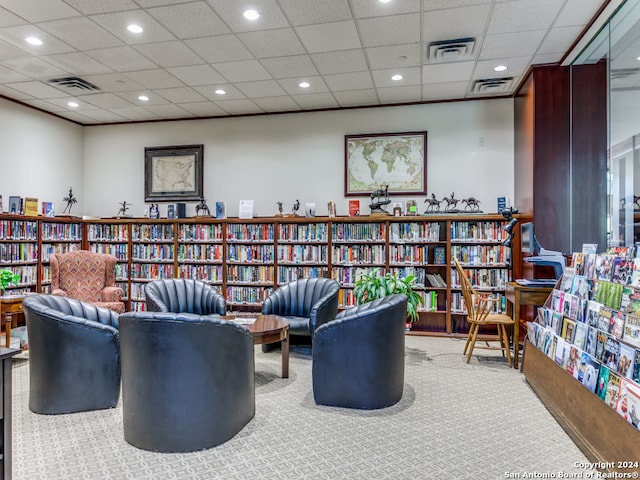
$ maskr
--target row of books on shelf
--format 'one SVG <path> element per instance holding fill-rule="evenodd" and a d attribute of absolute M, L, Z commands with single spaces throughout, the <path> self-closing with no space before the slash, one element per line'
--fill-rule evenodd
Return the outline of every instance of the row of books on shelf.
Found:
<path fill-rule="evenodd" d="M 48 244 L 42 243 L 42 261 L 45 262 L 49 261 L 50 255 L 56 253 L 66 253 L 80 249 L 80 243 L 58 243 Z"/>
<path fill-rule="evenodd" d="M 128 257 L 128 247 L 126 244 L 112 243 L 107 244 L 99 243 L 93 243 L 89 245 L 89 250 L 98 253 L 109 254 L 114 256 L 121 262 L 127 261 Z"/>
<path fill-rule="evenodd" d="M 424 241 L 433 242 L 441 241 L 440 234 L 441 227 L 439 222 L 417 222 L 413 223 L 391 223 L 389 227 L 390 242 L 402 242 L 407 241 L 420 242 Z"/>
<path fill-rule="evenodd" d="M 474 222 L 452 222 L 450 229 L 451 242 L 459 241 L 492 242 L 502 242 L 507 238 L 507 234 L 502 228 L 502 222 L 473 221 Z"/>
<path fill-rule="evenodd" d="M 222 229 L 221 225 L 215 224 L 181 224 L 178 229 L 178 237 L 180 241 L 196 241 L 200 242 L 221 241 L 222 239 Z"/>
<path fill-rule="evenodd" d="M 258 241 L 272 241 L 274 238 L 274 224 L 227 224 L 227 240 Z"/>
<path fill-rule="evenodd" d="M 145 241 L 149 242 L 160 241 L 167 241 L 172 242 L 174 238 L 174 229 L 172 224 L 134 224 L 132 227 L 132 237 L 133 241 Z"/>
<path fill-rule="evenodd" d="M 460 292 L 452 292 L 450 298 L 450 305 L 452 313 L 466 314 L 467 310 L 464 298 Z M 492 304 L 492 308 L 491 313 L 506 313 L 507 309 L 506 298 L 503 294 L 497 292 L 491 295 L 491 297 L 497 300 Z"/>
<path fill-rule="evenodd" d="M 374 241 L 385 242 L 386 223 L 379 223 L 336 223 L 332 224 L 332 241 Z"/>
<path fill-rule="evenodd" d="M 455 257 L 464 265 L 472 266 L 479 265 L 501 264 L 505 265 L 510 262 L 511 248 L 500 245 L 451 245 L 451 255 Z"/>
<path fill-rule="evenodd" d="M 0 220 L 0 238 L 6 240 L 17 240 L 36 241 L 38 238 L 38 227 L 37 222 L 31 221 L 26 221 Z"/>
<path fill-rule="evenodd" d="M 337 245 L 332 246 L 331 253 L 333 262 L 340 264 L 385 264 L 385 250 L 384 245 L 376 245 L 358 244 L 356 245 Z"/>
<path fill-rule="evenodd" d="M 173 261 L 173 246 L 166 244 L 134 244 L 132 247 L 131 255 L 133 259 L 138 260 Z"/>
<path fill-rule="evenodd" d="M 279 224 L 278 229 L 278 236 L 279 240 L 295 242 L 326 242 L 328 229 L 327 224 L 319 223 L 317 224 Z"/>
<path fill-rule="evenodd" d="M 223 276 L 222 265 L 179 265 L 177 269 L 177 274 L 179 278 L 193 278 L 209 282 L 222 282 Z"/>
<path fill-rule="evenodd" d="M 479 289 L 488 289 L 503 290 L 506 288 L 506 284 L 511 281 L 512 272 L 505 268 L 501 269 L 481 268 L 475 268 L 466 270 L 469 279 L 473 287 Z M 460 279 L 458 271 L 454 269 L 451 272 L 451 284 L 452 288 L 460 288 Z"/>
<path fill-rule="evenodd" d="M 306 266 L 302 267 L 298 266 L 279 266 L 277 270 L 278 280 L 280 284 L 289 282 L 304 278 L 309 278 L 328 277 L 328 267 Z"/>
<path fill-rule="evenodd" d="M 125 224 L 89 224 L 87 228 L 87 234 L 89 242 L 98 241 L 119 241 L 126 242 L 128 239 L 128 226 Z"/>
<path fill-rule="evenodd" d="M 227 260 L 234 262 L 259 262 L 272 263 L 274 260 L 274 250 L 273 245 L 249 245 L 241 246 L 227 244 Z"/>
<path fill-rule="evenodd" d="M 252 304 L 257 305 L 262 303 L 269 296 L 273 289 L 268 287 L 260 288 L 237 286 L 229 286 L 226 293 L 227 303 L 230 304 Z"/>
<path fill-rule="evenodd" d="M 273 283 L 275 279 L 274 271 L 273 267 L 261 266 L 249 266 L 231 265 L 227 267 L 227 282 L 235 282 L 258 283 Z"/>
<path fill-rule="evenodd" d="M 178 261 L 189 261 L 212 262 L 221 262 L 223 258 L 223 249 L 221 244 L 180 244 L 177 249 L 177 255 Z"/>
<path fill-rule="evenodd" d="M 41 225 L 41 236 L 43 240 L 56 240 L 61 239 L 81 241 L 82 233 L 82 228 L 80 224 L 76 223 L 49 223 L 43 222 Z"/>
<path fill-rule="evenodd" d="M 277 254 L 278 262 L 302 262 L 323 263 L 327 263 L 327 254 L 328 250 L 327 245 L 316 245 L 298 244 L 296 245 L 278 245 Z"/>
<path fill-rule="evenodd" d="M 38 260 L 38 248 L 36 244 L 26 243 L 0 243 L 0 263 L 23 262 L 34 262 Z"/>

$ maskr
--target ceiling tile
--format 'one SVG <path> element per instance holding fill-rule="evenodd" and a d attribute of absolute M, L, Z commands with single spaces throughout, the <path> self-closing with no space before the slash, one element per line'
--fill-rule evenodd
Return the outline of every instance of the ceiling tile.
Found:
<path fill-rule="evenodd" d="M 305 109 L 330 108 L 334 108 L 338 106 L 338 104 L 335 99 L 331 94 L 327 93 L 316 93 L 318 94 L 300 95 L 292 95 L 293 100 L 302 108 Z"/>
<path fill-rule="evenodd" d="M 579 36 L 582 30 L 582 27 L 569 26 L 570 27 L 555 28 L 549 31 L 547 35 L 542 42 L 536 53 L 537 54 L 559 53 L 561 57 L 568 50 Z"/>
<path fill-rule="evenodd" d="M 201 1 L 198 2 L 168 6 L 149 9 L 148 12 L 178 38 L 183 39 L 225 34 L 230 33 L 229 29 L 215 13 L 207 3 Z"/>
<path fill-rule="evenodd" d="M 287 94 L 276 81 L 272 80 L 265 80 L 267 81 L 247 82 L 237 83 L 236 86 L 245 95 L 250 98 L 259 97 L 273 97 L 285 95 Z"/>
<path fill-rule="evenodd" d="M 131 120 L 152 120 L 160 118 L 142 107 L 137 107 L 133 107 L 121 108 L 115 108 L 110 111 L 125 118 Z"/>
<path fill-rule="evenodd" d="M 226 79 L 217 72 L 209 65 L 195 65 L 197 66 L 176 67 L 167 69 L 169 72 L 176 77 L 181 80 L 187 85 L 192 86 L 216 84 L 226 82 Z"/>
<path fill-rule="evenodd" d="M 333 92 L 339 91 L 358 90 L 373 89 L 373 82 L 369 71 L 364 71 L 362 72 L 356 72 L 327 75 L 323 77 L 330 90 Z"/>
<path fill-rule="evenodd" d="M 29 56 L 29 54 L 23 50 L 19 48 L 13 46 L 1 40 L 0 41 L 0 62 L 7 60 L 14 59 L 18 59 L 23 58 Z"/>
<path fill-rule="evenodd" d="M 154 62 L 158 65 L 165 68 L 203 64 L 203 60 L 186 46 L 185 44 L 179 41 L 167 42 L 139 45 L 133 47 L 138 51 Z"/>
<path fill-rule="evenodd" d="M 57 109 L 57 111 L 70 111 L 68 110 L 77 111 L 94 110 L 97 108 L 95 106 L 88 103 L 82 101 L 76 96 L 67 96 L 62 97 L 58 98 L 52 98 L 48 100 L 49 105 L 54 105 Z M 72 101 L 78 102 L 78 107 L 72 108 L 68 106 L 68 103 Z"/>
<path fill-rule="evenodd" d="M 68 96 L 68 93 L 65 93 L 43 82 L 33 81 L 21 82 L 8 84 L 9 87 L 32 96 L 45 99 Z"/>
<path fill-rule="evenodd" d="M 160 95 L 145 89 L 134 91 L 119 92 L 117 95 L 124 99 L 132 104 L 140 106 L 147 108 L 153 105 L 162 105 L 170 103 L 169 101 Z M 143 101 L 138 98 L 141 95 L 145 95 L 150 99 L 147 101 Z"/>
<path fill-rule="evenodd" d="M 79 12 L 69 6 L 61 0 L 0 0 L 0 6 L 7 9 L 23 18 L 29 22 L 38 22 L 62 18 L 77 16 Z"/>
<path fill-rule="evenodd" d="M 333 94 L 341 107 L 368 105 L 377 105 L 379 102 L 375 89 L 366 89 L 364 90 L 353 90 L 341 92 L 334 92 Z"/>
<path fill-rule="evenodd" d="M 546 33 L 544 29 L 517 33 L 513 33 L 492 35 L 487 35 L 482 46 L 478 59 L 481 60 L 533 55 L 542 41 Z"/>
<path fill-rule="evenodd" d="M 19 100 L 21 101 L 27 99 L 32 99 L 32 96 L 23 92 L 12 88 L 7 86 L 8 84 L 0 85 L 0 94 L 12 99 Z"/>
<path fill-rule="evenodd" d="M 70 120 L 81 124 L 85 124 L 89 123 L 93 121 L 93 119 L 87 116 L 83 113 L 72 111 L 67 111 L 63 112 L 59 112 L 58 115 Z"/>
<path fill-rule="evenodd" d="M 295 29 L 307 51 L 311 53 L 324 52 L 360 48 L 361 46 L 354 21 L 344 21 L 322 24 L 297 27 Z"/>
<path fill-rule="evenodd" d="M 474 68 L 475 62 L 471 61 L 465 62 L 458 62 L 436 65 L 424 65 L 422 68 L 423 84 L 450 82 L 468 80 L 472 73 Z"/>
<path fill-rule="evenodd" d="M 354 11 L 357 18 L 375 17 L 408 13 L 416 12 L 420 12 L 420 0 L 409 0 L 395 1 L 387 3 L 382 3 L 377 1 L 365 0 L 351 0 Z"/>
<path fill-rule="evenodd" d="M 280 57 L 288 55 L 297 55 L 305 53 L 304 49 L 293 29 L 289 28 L 278 29 L 263 31 L 248 32 L 237 34 L 240 40 L 256 58 Z"/>
<path fill-rule="evenodd" d="M 22 50 L 22 55 L 28 54 L 39 56 L 60 53 L 72 52 L 76 50 L 38 27 L 31 25 L 22 25 L 18 26 L 5 28 L 0 30 L 0 38 L 5 40 L 18 48 Z M 29 45 L 24 39 L 28 37 L 38 37 L 44 45 L 36 46 Z"/>
<path fill-rule="evenodd" d="M 143 87 L 150 89 L 180 87 L 184 86 L 184 83 L 169 73 L 165 70 L 157 69 L 152 70 L 138 71 L 124 73 L 124 75 Z"/>
<path fill-rule="evenodd" d="M 77 52 L 75 53 L 69 53 L 47 56 L 47 61 L 63 70 L 71 72 L 75 76 L 99 74 L 113 71 L 110 68 L 95 60 L 84 53 Z"/>
<path fill-rule="evenodd" d="M 0 84 L 5 83 L 10 83 L 26 81 L 30 80 L 30 78 L 22 74 L 15 70 L 4 67 L 0 65 Z"/>
<path fill-rule="evenodd" d="M 423 10 L 427 11 L 445 9 L 451 8 L 466 7 L 475 5 L 480 4 L 487 4 L 494 3 L 494 0 L 424 0 L 423 5 Z"/>
<path fill-rule="evenodd" d="M 311 59 L 308 55 L 297 55 L 285 57 L 269 58 L 262 59 L 260 62 L 273 78 L 286 78 L 318 75 L 318 72 Z"/>
<path fill-rule="evenodd" d="M 293 95 L 301 95 L 328 92 L 329 90 L 322 78 L 318 76 L 316 77 L 306 77 L 299 79 L 282 79 L 278 81 L 288 94 Z M 310 83 L 310 87 L 306 88 L 299 87 L 300 80 L 304 80 Z"/>
<path fill-rule="evenodd" d="M 252 101 L 247 99 L 242 99 L 238 100 L 225 100 L 216 102 L 218 106 L 225 110 L 230 114 L 236 115 L 247 114 L 259 113 L 263 113 L 263 110 L 256 104 Z"/>
<path fill-rule="evenodd" d="M 192 113 L 185 110 L 176 105 L 170 104 L 166 104 L 164 105 L 148 105 L 144 107 L 144 108 L 158 117 L 171 119 L 172 118 L 186 118 L 194 116 Z"/>
<path fill-rule="evenodd" d="M 420 43 L 374 47 L 366 48 L 365 51 L 370 65 L 372 69 L 380 69 L 398 67 L 418 66 L 422 64 L 420 49 Z"/>
<path fill-rule="evenodd" d="M 207 0 L 207 3 L 213 7 L 215 11 L 230 28 L 235 32 L 241 32 L 257 30 L 263 30 L 286 27 L 290 26 L 282 11 L 275 0 L 253 0 L 250 2 L 240 2 L 224 0 Z M 244 18 L 242 14 L 245 8 L 249 7 L 259 12 L 261 16 L 257 21 L 250 21 Z"/>
<path fill-rule="evenodd" d="M 421 68 L 419 67 L 403 68 L 402 73 L 404 77 L 401 81 L 395 81 L 391 79 L 391 76 L 398 73 L 398 69 L 377 70 L 371 72 L 376 87 L 394 87 L 419 84 L 422 82 L 421 77 Z"/>
<path fill-rule="evenodd" d="M 216 84 L 218 85 L 198 86 L 193 88 L 203 96 L 212 101 L 218 101 L 228 99 L 245 99 L 246 97 L 239 89 L 234 86 L 230 84 Z M 223 89 L 226 93 L 221 95 L 214 92 L 219 89 Z"/>
<path fill-rule="evenodd" d="M 279 4 L 292 25 L 297 26 L 332 22 L 352 19 L 350 10 L 348 0 L 279 0 Z"/>
<path fill-rule="evenodd" d="M 127 46 L 121 46 L 95 50 L 86 52 L 99 62 L 115 70 L 120 71 L 148 70 L 156 67 L 156 64 L 151 61 L 131 47 Z"/>
<path fill-rule="evenodd" d="M 111 93 L 99 93 L 95 94 L 83 95 L 78 98 L 82 102 L 86 102 L 97 107 L 105 109 L 110 109 L 114 108 L 127 107 L 132 105 L 131 103 L 116 95 Z"/>
<path fill-rule="evenodd" d="M 576 26 L 582 26 L 589 24 L 594 15 L 598 12 L 602 4 L 602 0 L 566 0 L 564 7 L 556 19 L 553 27 Z"/>
<path fill-rule="evenodd" d="M 65 2 L 80 12 L 85 15 L 90 15 L 95 14 L 138 9 L 138 5 L 132 0 L 65 0 Z"/>
<path fill-rule="evenodd" d="M 220 116 L 227 115 L 227 112 L 223 110 L 212 102 L 197 102 L 193 103 L 183 103 L 179 106 L 186 111 L 191 113 L 199 117 L 216 116 Z"/>
<path fill-rule="evenodd" d="M 28 104 L 44 111 L 57 113 L 69 111 L 70 107 L 68 107 L 66 103 L 70 99 L 67 97 L 64 101 L 64 107 L 57 104 L 61 99 L 50 99 L 46 101 L 38 99 L 30 99 L 24 100 L 24 103 Z"/>
<path fill-rule="evenodd" d="M 426 46 L 431 42 L 471 37 L 479 37 L 483 35 L 487 27 L 491 10 L 491 5 L 486 4 L 484 5 L 476 5 L 463 8 L 455 8 L 443 10 L 438 10 L 425 12 L 423 16 L 423 28 L 424 36 L 423 40 Z"/>
<path fill-rule="evenodd" d="M 92 119 L 96 122 L 106 123 L 109 122 L 119 122 L 125 120 L 125 118 L 114 113 L 104 110 L 89 110 L 87 111 L 83 111 L 83 115 L 84 115 Z"/>
<path fill-rule="evenodd" d="M 2 64 L 4 67 L 12 69 L 32 78 L 46 80 L 70 73 L 52 65 L 36 57 L 29 57 L 27 58 L 21 58 L 3 61 Z"/>
<path fill-rule="evenodd" d="M 25 24 L 27 21 L 16 15 L 1 7 L 0 8 L 0 28 L 5 27 Z"/>
<path fill-rule="evenodd" d="M 175 36 L 145 11 L 141 10 L 130 11 L 95 15 L 88 17 L 94 22 L 101 26 L 123 42 L 130 45 L 145 44 L 156 42 L 161 42 L 175 40 Z M 142 33 L 136 34 L 127 30 L 127 25 L 134 23 L 145 29 Z"/>
<path fill-rule="evenodd" d="M 57 37 L 66 43 L 81 51 L 95 49 L 117 46 L 123 44 L 117 38 L 101 27 L 84 16 L 70 19 L 60 20 L 43 23 L 39 25 L 42 29 Z"/>
<path fill-rule="evenodd" d="M 293 111 L 300 110 L 300 107 L 288 96 L 280 96 L 282 97 L 277 97 L 257 98 L 253 99 L 254 103 L 255 103 L 266 112 L 289 111 Z"/>
<path fill-rule="evenodd" d="M 546 54 L 534 55 L 531 62 L 533 65 L 537 64 L 556 63 L 562 58 L 563 54 L 554 53 L 556 54 Z"/>
<path fill-rule="evenodd" d="M 358 27 L 363 46 L 368 47 L 375 46 L 412 43 L 419 42 L 421 37 L 420 22 L 420 13 L 408 14 L 362 19 L 358 21 Z"/>
<path fill-rule="evenodd" d="M 367 62 L 363 49 L 354 49 L 350 50 L 346 50 L 322 53 L 317 53 L 310 56 L 321 74 L 326 74 L 343 73 L 364 70 L 368 68 Z"/>
<path fill-rule="evenodd" d="M 207 101 L 205 97 L 201 95 L 193 89 L 189 87 L 177 87 L 179 88 L 159 89 L 155 90 L 155 92 L 163 97 L 173 103 L 187 103 Z"/>
<path fill-rule="evenodd" d="M 139 90 L 143 88 L 143 87 L 124 75 L 117 73 L 111 73 L 109 74 L 105 74 L 85 76 L 85 80 L 89 81 L 100 88 L 105 91 L 118 92 Z"/>
<path fill-rule="evenodd" d="M 391 103 L 413 102 L 417 98 L 421 97 L 421 86 L 417 85 L 412 85 L 408 86 L 386 87 L 376 89 L 381 102 L 386 104 Z"/>
<path fill-rule="evenodd" d="M 563 4 L 557 0 L 519 0 L 517 1 L 497 3 L 494 7 L 491 20 L 487 32 L 488 35 L 505 33 L 514 33 L 529 30 L 536 30 L 548 28 L 558 15 Z"/>
<path fill-rule="evenodd" d="M 459 81 L 457 82 L 436 83 L 423 85 L 422 90 L 422 101 L 428 101 L 450 99 L 457 99 L 464 98 L 466 93 L 467 88 L 469 81 Z"/>
<path fill-rule="evenodd" d="M 258 61 L 254 60 L 248 60 L 246 61 L 219 63 L 215 64 L 215 69 L 225 77 L 229 82 L 236 82 L 262 80 L 266 80 L 271 79 L 270 75 Z"/>
<path fill-rule="evenodd" d="M 235 35 L 223 35 L 184 41 L 188 46 L 208 63 L 228 62 L 253 59 L 253 55 L 249 51 Z"/>

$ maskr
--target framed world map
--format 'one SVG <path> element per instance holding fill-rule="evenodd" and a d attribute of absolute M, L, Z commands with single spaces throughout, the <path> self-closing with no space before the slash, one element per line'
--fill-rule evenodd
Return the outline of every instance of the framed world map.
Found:
<path fill-rule="evenodd" d="M 387 186 L 389 195 L 401 195 L 426 194 L 427 131 L 421 132 L 387 133 L 352 135 L 345 135 L 345 196 L 360 196 L 369 195 L 373 192 Z"/>

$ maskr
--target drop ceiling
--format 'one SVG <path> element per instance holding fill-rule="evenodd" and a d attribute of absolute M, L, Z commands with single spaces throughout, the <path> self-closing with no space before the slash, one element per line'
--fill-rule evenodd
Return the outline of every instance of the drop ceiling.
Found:
<path fill-rule="evenodd" d="M 84 125 L 139 121 L 226 116 L 491 97 L 511 95 L 530 65 L 559 62 L 607 0 L 391 0 L 385 3 L 375 0 L 218 0 L 196 1 L 154 0 L 0 0 L 0 95 Z M 249 8 L 261 15 L 252 22 L 242 15 Z M 142 27 L 143 33 L 132 33 L 126 29 L 131 23 Z M 29 45 L 27 37 L 39 38 L 43 45 Z M 98 90 L 82 88 L 83 82 L 96 86 Z M 493 71 L 498 64 L 508 67 L 502 72 Z M 439 43 L 453 40 L 453 46 Z"/>

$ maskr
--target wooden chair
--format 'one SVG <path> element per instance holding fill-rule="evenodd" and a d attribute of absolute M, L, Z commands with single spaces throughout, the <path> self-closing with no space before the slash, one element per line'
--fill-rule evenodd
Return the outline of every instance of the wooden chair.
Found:
<path fill-rule="evenodd" d="M 491 346 L 488 340 L 485 340 L 486 346 L 477 346 L 477 348 L 481 348 L 493 350 L 502 350 L 503 356 L 506 355 L 507 360 L 511 365 L 511 358 L 509 344 L 509 330 L 506 328 L 513 326 L 514 322 L 510 315 L 499 313 L 492 313 L 494 306 L 498 299 L 486 294 L 478 293 L 473 287 L 466 272 L 455 257 L 451 257 L 458 272 L 463 297 L 467 312 L 467 320 L 470 324 L 470 327 L 463 354 L 467 354 L 467 364 L 469 362 L 477 340 L 479 327 L 489 325 L 496 325 L 498 336 L 499 347 Z"/>

